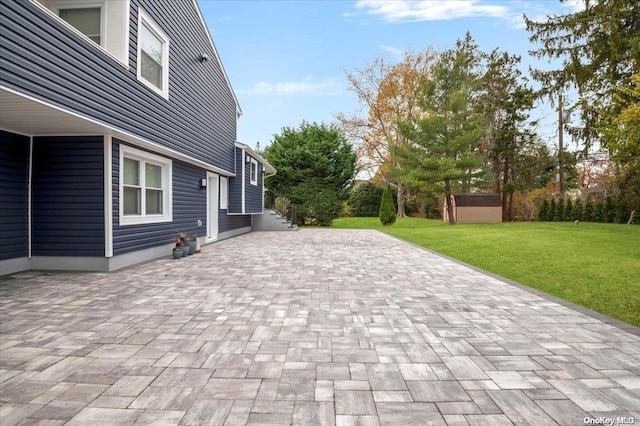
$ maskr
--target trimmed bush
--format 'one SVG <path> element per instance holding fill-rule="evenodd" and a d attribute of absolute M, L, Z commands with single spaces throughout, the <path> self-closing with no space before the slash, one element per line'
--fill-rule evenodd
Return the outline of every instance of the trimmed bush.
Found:
<path fill-rule="evenodd" d="M 594 215 L 594 204 L 591 198 L 588 198 L 586 202 L 584 207 L 584 211 L 583 215 L 584 221 L 589 222 L 593 221 Z"/>
<path fill-rule="evenodd" d="M 387 186 L 384 190 L 382 196 L 379 213 L 379 218 L 382 224 L 386 226 L 389 226 L 395 223 L 397 217 L 395 207 L 393 201 L 392 191 L 390 186 Z"/>

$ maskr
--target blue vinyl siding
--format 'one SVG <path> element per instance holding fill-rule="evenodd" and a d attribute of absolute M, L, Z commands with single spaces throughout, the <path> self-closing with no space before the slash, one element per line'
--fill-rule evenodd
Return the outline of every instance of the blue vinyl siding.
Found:
<path fill-rule="evenodd" d="M 250 182 L 250 167 L 248 163 L 245 169 L 245 213 L 262 213 L 263 201 L 263 193 L 262 176 L 263 178 L 262 164 L 256 159 L 258 161 L 257 180 L 257 185 L 252 185 Z"/>
<path fill-rule="evenodd" d="M 31 2 L 25 1 L 3 1 L 0 9 L 3 59 L 0 63 L 0 72 L 2 84 L 16 91 L 110 125 L 226 170 L 233 171 L 233 157 L 236 129 L 236 104 L 221 66 L 215 59 L 215 53 L 195 7 L 191 1 L 177 0 L 166 0 L 161 3 L 147 0 L 131 0 L 129 50 L 129 68 L 125 67 L 96 46 L 81 37 Z M 162 97 L 136 79 L 138 9 L 139 5 L 170 38 L 169 71 L 169 100 Z M 212 59 L 201 64 L 197 58 L 202 52 Z"/>
<path fill-rule="evenodd" d="M 252 223 L 250 215 L 227 215 L 226 210 L 219 210 L 219 233 L 230 231 L 247 227 L 250 227 Z"/>
<path fill-rule="evenodd" d="M 29 138 L 0 130 L 0 229 L 0 260 L 4 260 L 28 256 L 28 184 L 29 162 Z"/>
<path fill-rule="evenodd" d="M 119 226 L 119 163 L 120 141 L 114 139 L 112 153 L 112 178 L 114 255 L 123 254 L 129 252 L 158 246 L 170 243 L 172 238 L 178 236 L 180 232 L 202 236 L 206 235 L 206 189 L 200 189 L 199 183 L 202 178 L 206 178 L 206 171 L 202 169 L 180 161 L 172 160 L 172 185 L 173 221 L 165 223 Z M 202 220 L 202 227 L 197 227 L 197 220 Z"/>
<path fill-rule="evenodd" d="M 104 188 L 103 167 L 104 145 L 102 136 L 72 137 L 33 137 L 32 204 L 32 255 L 37 256 L 104 256 Z"/>
<path fill-rule="evenodd" d="M 235 169 L 236 177 L 229 177 L 229 198 L 228 213 L 242 213 L 242 174 L 244 162 L 243 150 L 236 147 L 235 150 Z"/>

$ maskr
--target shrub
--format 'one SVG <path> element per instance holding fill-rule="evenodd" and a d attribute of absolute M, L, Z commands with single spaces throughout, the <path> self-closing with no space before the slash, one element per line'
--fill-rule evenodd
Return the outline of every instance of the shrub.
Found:
<path fill-rule="evenodd" d="M 351 216 L 356 217 L 375 217 L 379 215 L 381 201 L 383 190 L 378 186 L 369 182 L 362 185 L 352 192 L 349 199 L 349 207 L 351 212 Z"/>
<path fill-rule="evenodd" d="M 395 223 L 397 217 L 396 212 L 393 201 L 391 187 L 387 186 L 384 190 L 382 196 L 379 213 L 379 217 L 382 224 L 386 226 L 389 226 Z"/>

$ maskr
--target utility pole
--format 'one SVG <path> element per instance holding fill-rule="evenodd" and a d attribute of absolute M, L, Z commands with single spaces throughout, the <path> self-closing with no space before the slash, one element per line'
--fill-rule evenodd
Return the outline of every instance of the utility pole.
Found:
<path fill-rule="evenodd" d="M 565 191 L 564 168 L 563 160 L 564 155 L 563 138 L 563 105 L 562 90 L 559 94 L 558 109 L 558 154 L 559 176 L 559 189 L 560 195 L 564 200 L 565 196 Z"/>

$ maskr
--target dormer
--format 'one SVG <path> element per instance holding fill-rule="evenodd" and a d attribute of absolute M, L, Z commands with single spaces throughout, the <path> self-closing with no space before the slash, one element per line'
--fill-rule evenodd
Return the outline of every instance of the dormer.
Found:
<path fill-rule="evenodd" d="M 117 1 L 101 0 L 30 0 L 40 6 L 63 24 L 95 46 L 104 50 L 112 57 L 128 68 L 129 58 L 129 35 L 130 1 L 126 0 Z"/>

